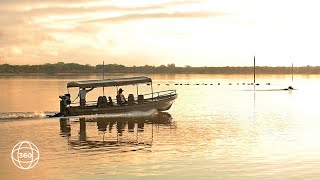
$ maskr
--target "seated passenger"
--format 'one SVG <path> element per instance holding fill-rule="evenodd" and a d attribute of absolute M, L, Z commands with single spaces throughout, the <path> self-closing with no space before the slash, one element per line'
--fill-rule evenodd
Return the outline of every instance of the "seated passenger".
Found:
<path fill-rule="evenodd" d="M 111 97 L 110 96 L 108 97 L 109 101 L 109 105 L 112 106 L 113 106 L 113 102 Z"/>
<path fill-rule="evenodd" d="M 103 108 L 107 107 L 107 103 L 108 104 L 106 96 L 99 96 L 97 103 L 97 106 L 101 108 Z"/>
<path fill-rule="evenodd" d="M 122 93 L 124 90 L 123 91 L 121 87 L 118 92 L 117 99 L 117 103 L 120 104 L 127 104 L 127 102 L 124 95 Z"/>

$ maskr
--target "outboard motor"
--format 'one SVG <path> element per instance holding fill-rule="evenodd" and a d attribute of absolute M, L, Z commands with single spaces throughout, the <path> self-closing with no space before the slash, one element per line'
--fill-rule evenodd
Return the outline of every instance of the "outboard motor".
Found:
<path fill-rule="evenodd" d="M 71 102 L 70 95 L 71 94 L 66 94 L 62 96 L 59 96 L 60 100 L 60 114 L 65 116 L 69 114 L 69 110 Z"/>

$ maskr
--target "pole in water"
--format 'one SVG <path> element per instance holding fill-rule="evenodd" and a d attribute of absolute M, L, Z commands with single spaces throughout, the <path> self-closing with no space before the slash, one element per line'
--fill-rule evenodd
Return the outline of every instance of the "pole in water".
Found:
<path fill-rule="evenodd" d="M 291 71 L 292 75 L 292 85 L 293 83 L 293 61 L 292 63 L 292 67 Z"/>
<path fill-rule="evenodd" d="M 103 62 L 102 71 L 103 79 L 104 81 L 104 60 Z M 104 87 L 103 88 L 103 96 L 105 96 Z"/>
<path fill-rule="evenodd" d="M 288 87 L 288 90 L 293 90 L 294 89 L 293 86 L 293 62 L 292 62 L 291 75 L 292 75 L 291 78 L 292 79 L 291 86 Z"/>
<path fill-rule="evenodd" d="M 101 79 L 104 79 L 104 60 L 103 63 L 102 68 L 102 72 L 103 78 Z"/>
<path fill-rule="evenodd" d="M 256 75 L 256 66 L 255 55 L 254 57 L 254 85 L 256 83 L 255 79 L 257 78 L 255 77 Z"/>

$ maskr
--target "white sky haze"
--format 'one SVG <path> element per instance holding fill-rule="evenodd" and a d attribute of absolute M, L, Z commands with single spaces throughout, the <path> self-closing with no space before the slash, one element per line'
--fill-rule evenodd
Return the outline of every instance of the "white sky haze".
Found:
<path fill-rule="evenodd" d="M 17 0 L 0 0 L 0 63 L 19 64 L 35 64 L 54 63 L 60 61 L 95 65 L 102 62 L 123 64 L 127 66 L 138 65 L 157 65 L 174 63 L 178 66 L 251 66 L 255 54 L 258 66 L 290 66 L 292 61 L 296 65 L 320 65 L 320 56 L 318 52 L 320 41 L 320 35 L 318 2 L 311 0 L 186 0 L 110 0 L 104 1 L 94 0 L 35 0 L 31 1 Z"/>

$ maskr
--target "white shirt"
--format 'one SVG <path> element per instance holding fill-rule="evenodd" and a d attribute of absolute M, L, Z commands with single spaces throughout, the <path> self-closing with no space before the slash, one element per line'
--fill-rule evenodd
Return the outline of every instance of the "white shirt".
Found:
<path fill-rule="evenodd" d="M 124 95 L 122 93 L 120 96 L 120 100 L 121 102 L 125 102 L 126 101 Z"/>
<path fill-rule="evenodd" d="M 85 99 L 86 97 L 87 90 L 80 89 L 82 90 L 79 91 L 79 95 L 80 99 Z"/>

